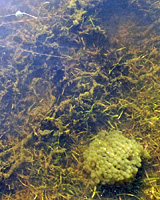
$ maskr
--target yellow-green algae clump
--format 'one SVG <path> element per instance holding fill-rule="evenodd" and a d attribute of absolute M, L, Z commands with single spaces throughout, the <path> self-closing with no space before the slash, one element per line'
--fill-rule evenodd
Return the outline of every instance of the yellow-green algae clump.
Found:
<path fill-rule="evenodd" d="M 122 184 L 123 183 L 132 181 L 138 171 L 138 169 L 141 165 L 142 159 L 148 157 L 147 153 L 140 144 L 138 144 L 135 140 L 126 138 L 127 137 L 123 136 L 121 131 L 113 131 L 108 133 L 107 131 L 99 131 L 97 138 L 93 140 L 90 144 L 88 149 L 83 153 L 84 159 L 84 167 L 85 171 L 89 173 L 91 177 L 91 183 L 95 185 L 100 183 L 104 185 L 105 184 L 112 185 L 116 183 Z"/>

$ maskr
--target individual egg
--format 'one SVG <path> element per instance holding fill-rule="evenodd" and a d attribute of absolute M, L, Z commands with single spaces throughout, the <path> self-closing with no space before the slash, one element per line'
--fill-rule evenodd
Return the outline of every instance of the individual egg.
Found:
<path fill-rule="evenodd" d="M 141 167 L 141 163 L 137 163 L 136 165 L 139 169 Z"/>
<path fill-rule="evenodd" d="M 116 157 L 117 164 L 120 163 L 121 163 L 121 157 Z"/>
<path fill-rule="evenodd" d="M 92 170 L 91 174 L 91 178 L 95 178 L 97 176 L 95 172 Z"/>
<path fill-rule="evenodd" d="M 98 184 L 100 183 L 100 180 L 97 176 L 94 180 L 95 183 Z"/>
<path fill-rule="evenodd" d="M 102 131 L 104 130 L 100 131 L 98 134 L 98 137 L 103 139 L 105 137 L 106 133 L 106 131 Z"/>
<path fill-rule="evenodd" d="M 111 178 L 113 177 L 111 173 L 109 173 L 108 176 L 109 179 L 113 179 Z"/>
<path fill-rule="evenodd" d="M 115 160 L 114 159 L 112 163 L 115 167 L 118 163 L 116 159 Z"/>

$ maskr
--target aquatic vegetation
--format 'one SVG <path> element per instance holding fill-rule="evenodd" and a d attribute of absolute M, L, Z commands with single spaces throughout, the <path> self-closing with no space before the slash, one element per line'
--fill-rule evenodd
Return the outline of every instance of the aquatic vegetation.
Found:
<path fill-rule="evenodd" d="M 0 173 L 0 196 L 2 200 L 9 199 L 90 199 L 108 197 L 120 199 L 160 199 L 160 186 L 159 181 L 160 163 L 160 119 L 159 115 L 160 101 L 159 89 L 160 85 L 160 74 L 159 47 L 160 43 L 158 21 L 158 17 L 152 11 L 152 6 L 157 15 L 158 11 L 158 3 L 145 2 L 146 9 L 142 9 L 144 1 L 126 1 L 125 6 L 115 0 L 116 6 L 112 6 L 112 15 L 107 11 L 111 9 L 109 2 L 100 0 L 92 1 L 56 1 L 45 2 L 40 5 L 39 1 L 34 1 L 29 0 L 25 2 L 32 16 L 37 16 L 37 20 L 30 18 L 22 18 L 0 19 L 0 30 L 5 28 L 6 34 L 0 34 L 0 56 L 1 60 L 0 75 Z M 93 186 L 83 169 L 83 154 L 99 131 L 104 129 L 108 131 L 121 130 L 124 136 L 134 139 L 148 151 L 152 156 L 147 163 L 143 164 L 132 184 L 120 188 L 110 187 L 106 188 L 101 185 Z M 137 13 L 141 13 L 141 21 L 137 24 Z M 147 24 L 143 23 L 149 15 L 151 20 Z M 135 14 L 132 9 L 133 7 L 138 10 Z M 24 5 L 22 1 L 19 6 Z M 11 7 L 17 4 L 14 2 Z"/>

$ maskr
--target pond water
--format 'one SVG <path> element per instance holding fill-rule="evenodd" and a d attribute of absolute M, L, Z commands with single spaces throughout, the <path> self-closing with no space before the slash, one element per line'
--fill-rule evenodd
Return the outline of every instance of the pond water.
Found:
<path fill-rule="evenodd" d="M 160 1 L 128 0 L 67 0 L 51 0 L 47 1 L 39 0 L 11 0 L 7 2 L 0 0 L 0 7 L 0 199 L 5 200 L 18 199 L 55 200 L 112 199 L 122 200 L 129 199 L 160 199 L 160 90 Z M 138 172 L 135 176 L 123 181 L 117 180 L 116 184 L 91 183 L 91 172 L 85 170 L 83 154 L 101 130 L 105 130 L 109 133 L 120 130 L 125 137 L 136 140 L 150 156 L 142 161 L 142 165 L 138 167 Z M 115 164 L 124 160 L 114 155 Z M 97 170 L 99 169 L 98 163 L 88 163 Z M 127 165 L 123 173 L 130 169 Z M 100 176 L 104 178 L 105 171 Z"/>

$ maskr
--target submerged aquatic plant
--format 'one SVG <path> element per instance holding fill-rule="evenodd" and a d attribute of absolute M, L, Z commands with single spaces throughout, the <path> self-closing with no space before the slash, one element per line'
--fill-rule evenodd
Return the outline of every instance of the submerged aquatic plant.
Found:
<path fill-rule="evenodd" d="M 159 176 L 160 144 L 159 121 L 159 109 L 160 105 L 159 84 L 159 48 L 160 42 L 158 34 L 159 28 L 155 25 L 159 22 L 152 12 L 152 19 L 156 19 L 156 23 L 149 22 L 149 26 L 144 23 L 137 24 L 137 12 L 131 14 L 130 10 L 126 14 L 126 8 L 129 4 L 123 5 L 117 1 L 116 7 L 112 7 L 112 17 L 106 10 L 111 9 L 109 2 L 100 0 L 94 1 L 66 1 L 43 3 L 40 6 L 37 0 L 32 7 L 31 0 L 25 1 L 37 18 L 17 18 L 10 21 L 0 19 L 0 28 L 6 28 L 12 32 L 0 36 L 1 63 L 0 80 L 0 124 L 1 128 L 0 143 L 0 186 L 2 199 L 79 199 L 109 197 L 121 199 L 131 198 L 144 199 L 158 199 L 160 195 Z M 118 129 L 122 130 L 125 136 L 136 139 L 141 145 L 151 153 L 152 157 L 147 165 L 143 166 L 144 174 L 137 180 L 144 185 L 133 184 L 132 189 L 123 187 L 115 194 L 112 187 L 105 191 L 101 185 L 93 186 L 83 170 L 83 155 L 88 145 L 96 136 L 97 132 L 103 129 L 108 130 Z M 151 14 L 151 6 L 146 13 L 139 1 L 132 1 L 129 8 L 133 5 L 145 15 L 140 19 L 145 21 L 145 16 Z M 117 17 L 121 19 L 121 23 L 117 23 Z M 18 12 L 18 16 L 25 13 Z M 128 21 L 124 20 L 128 14 Z M 117 7 L 122 12 L 117 12 Z M 146 4 L 150 5 L 147 0 Z"/>

